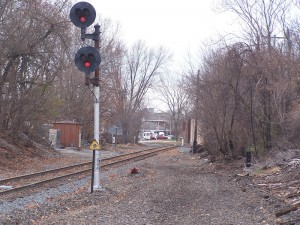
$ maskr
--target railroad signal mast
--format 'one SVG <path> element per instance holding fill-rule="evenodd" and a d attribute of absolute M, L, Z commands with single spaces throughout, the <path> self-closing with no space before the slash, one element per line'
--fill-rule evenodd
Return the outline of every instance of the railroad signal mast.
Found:
<path fill-rule="evenodd" d="M 94 140 L 99 144 L 99 138 L 100 108 L 100 104 L 99 97 L 100 99 L 99 80 L 99 67 L 101 60 L 99 52 L 100 27 L 97 23 L 94 27 L 95 31 L 91 34 L 86 34 L 86 28 L 93 24 L 95 20 L 96 16 L 96 12 L 94 8 L 90 3 L 82 1 L 77 3 L 71 8 L 70 13 L 70 18 L 73 24 L 81 29 L 81 39 L 83 42 L 87 39 L 92 39 L 94 42 L 94 47 L 88 46 L 83 47 L 78 50 L 75 56 L 75 64 L 78 69 L 85 74 L 85 83 L 88 87 L 91 83 L 94 87 Z M 93 171 L 91 193 L 95 190 L 101 190 L 102 188 L 100 185 L 100 152 L 93 148 Z M 90 78 L 90 74 L 95 71 L 94 77 Z"/>

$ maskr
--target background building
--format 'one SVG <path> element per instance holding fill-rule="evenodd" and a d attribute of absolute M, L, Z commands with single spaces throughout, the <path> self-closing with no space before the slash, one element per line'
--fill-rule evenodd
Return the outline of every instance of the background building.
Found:
<path fill-rule="evenodd" d="M 141 130 L 140 134 L 141 138 L 143 137 L 143 133 L 146 132 L 154 132 L 158 134 L 160 132 L 164 132 L 164 135 L 171 135 L 172 133 L 169 117 L 166 113 L 163 112 L 155 113 L 154 108 L 148 108 L 143 119 L 142 127 Z"/>

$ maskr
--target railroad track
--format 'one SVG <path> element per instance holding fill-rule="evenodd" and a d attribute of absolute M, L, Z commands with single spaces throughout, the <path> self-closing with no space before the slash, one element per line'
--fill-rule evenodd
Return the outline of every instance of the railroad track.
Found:
<path fill-rule="evenodd" d="M 48 183 L 55 181 L 80 175 L 87 174 L 92 171 L 92 162 L 86 162 L 84 163 L 77 164 L 70 166 L 64 167 L 23 175 L 4 179 L 0 180 L 0 186 L 4 186 L 8 188 L 0 191 L 0 196 L 2 196 L 20 191 L 22 191 Z M 167 146 L 169 147 L 152 148 L 148 149 L 125 154 L 120 155 L 103 159 L 101 161 L 100 165 L 102 169 L 119 164 L 129 162 L 127 161 L 140 160 L 152 156 L 160 152 L 166 151 L 175 148 L 179 146 Z"/>

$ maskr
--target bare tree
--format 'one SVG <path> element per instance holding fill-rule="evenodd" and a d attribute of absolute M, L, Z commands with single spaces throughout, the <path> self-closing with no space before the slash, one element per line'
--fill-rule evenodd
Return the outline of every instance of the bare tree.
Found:
<path fill-rule="evenodd" d="M 184 89 L 184 85 L 183 85 L 181 80 L 177 80 L 171 75 L 167 74 L 163 76 L 162 76 L 160 80 L 160 84 L 158 85 L 156 89 L 160 94 L 160 95 L 159 99 L 167 105 L 168 109 L 165 113 L 169 116 L 171 124 L 172 130 L 173 131 L 175 135 L 175 139 L 177 140 L 180 133 L 180 126 L 183 118 L 185 117 L 187 105 L 187 98 L 188 98 L 187 94 Z"/>
<path fill-rule="evenodd" d="M 124 60 L 126 51 L 126 47 L 119 37 L 119 24 L 114 25 L 111 20 L 104 19 L 101 24 L 102 30 L 101 50 L 101 54 L 104 56 L 101 65 L 101 109 L 102 121 L 107 124 L 119 125 L 119 120 L 120 120 L 118 112 L 122 110 L 124 104 L 123 101 L 122 75 L 124 64 Z"/>
<path fill-rule="evenodd" d="M 211 53 L 209 57 L 205 59 L 204 68 L 201 74 L 200 82 L 196 82 L 197 76 L 193 74 L 190 78 L 193 84 L 198 84 L 197 88 L 199 91 L 195 92 L 201 100 L 198 107 L 198 118 L 200 119 L 201 129 L 201 133 L 207 145 L 210 145 L 212 149 L 219 149 L 220 152 L 226 156 L 231 157 L 236 155 L 236 148 L 238 141 L 235 139 L 239 131 L 238 119 L 241 112 L 243 79 L 242 69 L 244 64 L 243 55 L 244 53 L 237 46 L 233 46 L 230 48 L 220 49 Z"/>
<path fill-rule="evenodd" d="M 285 100 L 278 96 L 284 95 L 288 92 L 287 88 L 283 93 L 277 85 L 277 80 L 282 78 L 282 65 L 287 64 L 278 58 L 279 55 L 283 56 L 279 47 L 279 38 L 287 39 L 288 45 L 290 49 L 290 38 L 286 28 L 288 22 L 288 15 L 293 1 L 279 0 L 264 0 L 260 1 L 244 0 L 223 0 L 222 5 L 224 9 L 234 12 L 240 18 L 244 33 L 243 37 L 247 44 L 252 57 L 247 59 L 248 63 L 252 66 L 252 96 L 257 100 L 254 102 L 256 106 L 256 115 L 258 115 L 259 125 L 261 129 L 263 146 L 263 150 L 270 150 L 274 141 L 273 136 L 275 130 L 282 129 L 281 124 L 283 121 L 282 113 L 285 113 L 280 105 L 290 104 Z"/>
<path fill-rule="evenodd" d="M 19 131 L 29 134 L 36 134 L 35 131 L 41 124 L 48 120 L 44 116 L 47 109 L 47 104 L 48 100 L 46 96 L 50 90 L 50 86 L 56 76 L 61 73 L 68 59 L 68 27 L 66 10 L 68 6 L 66 1 L 43 1 L 29 0 L 21 1 L 17 0 L 9 1 L 1 1 L 0 8 L 1 13 L 0 20 L 0 44 L 2 51 L 0 58 L 0 64 L 1 68 L 0 77 L 0 131 L 13 132 Z"/>
<path fill-rule="evenodd" d="M 235 0 L 224 0 L 222 7 L 235 13 L 240 20 L 244 32 L 240 42 L 228 44 L 220 44 L 213 49 L 206 49 L 204 57 L 198 59 L 201 63 L 201 79 L 198 87 L 200 91 L 189 91 L 188 93 L 192 98 L 196 92 L 201 100 L 198 114 L 201 122 L 201 133 L 205 143 L 212 153 L 232 157 L 242 154 L 241 149 L 255 149 L 257 154 L 269 151 L 273 148 L 282 148 L 287 139 L 295 143 L 295 138 L 299 131 L 299 119 L 297 115 L 299 108 L 299 48 L 299 37 L 295 32 L 299 27 L 297 22 L 292 22 L 288 16 L 292 1 L 274 0 L 269 1 Z M 192 87 L 196 82 L 195 72 L 190 73 L 185 81 Z"/>
<path fill-rule="evenodd" d="M 124 68 L 122 74 L 122 86 L 121 97 L 123 104 L 122 111 L 117 112 L 123 117 L 120 120 L 126 138 L 125 139 L 126 142 L 133 140 L 133 137 L 138 135 L 142 122 L 142 114 L 144 106 L 143 103 L 146 93 L 152 86 L 156 78 L 161 75 L 165 66 L 170 58 L 166 50 L 162 48 L 155 49 L 151 49 L 145 46 L 145 45 L 142 41 L 138 41 L 127 52 L 124 64 Z"/>

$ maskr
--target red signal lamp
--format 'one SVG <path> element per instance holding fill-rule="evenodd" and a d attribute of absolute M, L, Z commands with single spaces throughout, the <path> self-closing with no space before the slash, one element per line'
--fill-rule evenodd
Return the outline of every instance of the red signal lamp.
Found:
<path fill-rule="evenodd" d="M 92 64 L 88 61 L 87 61 L 85 62 L 84 63 L 84 67 L 89 68 L 91 65 Z"/>
<path fill-rule="evenodd" d="M 80 22 L 83 23 L 87 22 L 86 21 L 86 18 L 83 16 L 80 17 Z"/>

